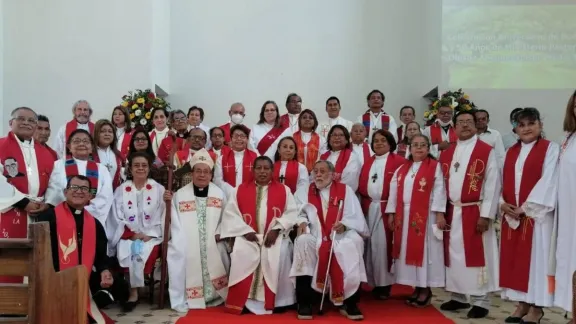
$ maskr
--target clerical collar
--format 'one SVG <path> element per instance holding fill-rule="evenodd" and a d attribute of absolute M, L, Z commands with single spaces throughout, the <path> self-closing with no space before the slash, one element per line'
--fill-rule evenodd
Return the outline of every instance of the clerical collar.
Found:
<path fill-rule="evenodd" d="M 389 156 L 390 152 L 388 152 L 382 155 L 376 155 L 375 158 L 377 160 L 385 159 Z"/>
<path fill-rule="evenodd" d="M 470 138 L 465 140 L 460 140 L 459 138 L 457 144 L 465 144 L 463 145 L 469 144 L 476 141 L 477 139 L 477 135 L 475 135 Z"/>
<path fill-rule="evenodd" d="M 263 185 L 261 185 L 256 182 L 256 186 L 259 187 L 264 187 L 268 186 L 271 182 L 270 180 L 267 184 Z"/>
<path fill-rule="evenodd" d="M 71 211 L 73 215 L 82 215 L 83 211 L 83 209 L 76 209 L 71 206 L 68 203 L 67 205 Z"/>
<path fill-rule="evenodd" d="M 353 145 L 360 146 L 364 146 L 362 145 L 366 142 L 362 142 L 360 143 L 353 143 Z"/>
<path fill-rule="evenodd" d="M 201 188 L 193 184 L 194 193 L 196 197 L 204 198 L 208 196 L 208 187 Z"/>
<path fill-rule="evenodd" d="M 18 136 L 15 134 L 14 133 L 15 138 L 22 143 L 28 144 L 32 144 L 32 138 L 28 140 L 22 139 Z"/>

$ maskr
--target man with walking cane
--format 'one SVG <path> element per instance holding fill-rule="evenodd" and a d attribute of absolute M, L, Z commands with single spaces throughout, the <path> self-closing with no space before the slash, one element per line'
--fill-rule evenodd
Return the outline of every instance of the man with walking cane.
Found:
<path fill-rule="evenodd" d="M 296 295 L 299 319 L 312 319 L 313 290 L 324 294 L 329 292 L 329 298 L 333 304 L 339 307 L 341 314 L 352 320 L 362 320 L 363 316 L 357 305 L 359 298 L 360 283 L 367 281 L 363 257 L 364 239 L 370 235 L 358 200 L 353 190 L 348 186 L 333 180 L 334 166 L 328 161 L 317 161 L 313 170 L 314 183 L 307 187 L 299 190 L 295 193 L 295 198 L 300 210 L 298 222 L 297 238 L 294 243 L 294 257 L 290 276 L 296 279 Z M 324 295 L 321 300 L 320 311 L 323 309 Z"/>

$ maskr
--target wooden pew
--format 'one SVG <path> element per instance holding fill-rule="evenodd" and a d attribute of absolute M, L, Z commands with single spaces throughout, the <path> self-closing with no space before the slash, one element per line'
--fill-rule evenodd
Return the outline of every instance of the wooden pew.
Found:
<path fill-rule="evenodd" d="M 21 324 L 25 323 L 36 324 L 87 324 L 87 311 L 88 277 L 87 272 L 83 266 L 78 266 L 58 273 L 54 271 L 48 223 L 36 223 L 29 226 L 29 239 L 0 239 L 0 275 L 15 276 L 28 276 L 28 284 L 0 284 L 0 324 Z"/>

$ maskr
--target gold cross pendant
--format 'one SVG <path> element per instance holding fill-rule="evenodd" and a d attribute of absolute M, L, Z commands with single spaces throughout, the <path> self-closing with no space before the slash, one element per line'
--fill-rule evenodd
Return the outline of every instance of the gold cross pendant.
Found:
<path fill-rule="evenodd" d="M 454 164 L 455 172 L 459 172 L 458 171 L 460 165 L 459 162 L 457 162 Z"/>

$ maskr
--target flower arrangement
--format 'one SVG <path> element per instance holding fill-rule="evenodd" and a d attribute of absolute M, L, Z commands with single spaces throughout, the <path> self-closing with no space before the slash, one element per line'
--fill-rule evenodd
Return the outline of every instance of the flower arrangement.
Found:
<path fill-rule="evenodd" d="M 443 94 L 440 98 L 434 98 L 429 105 L 428 110 L 424 112 L 424 117 L 425 121 L 430 122 L 434 121 L 440 107 L 451 107 L 455 112 L 464 111 L 469 111 L 475 109 L 476 105 L 471 101 L 469 97 L 461 88 L 456 91 L 448 91 Z"/>
<path fill-rule="evenodd" d="M 156 96 L 156 94 L 149 89 L 143 90 L 138 89 L 133 91 L 128 92 L 128 94 L 123 96 L 121 106 L 126 108 L 129 110 L 132 129 L 138 126 L 145 128 L 147 131 L 151 131 L 153 127 L 152 118 L 153 109 L 164 108 L 169 110 L 171 105 L 162 98 Z"/>

